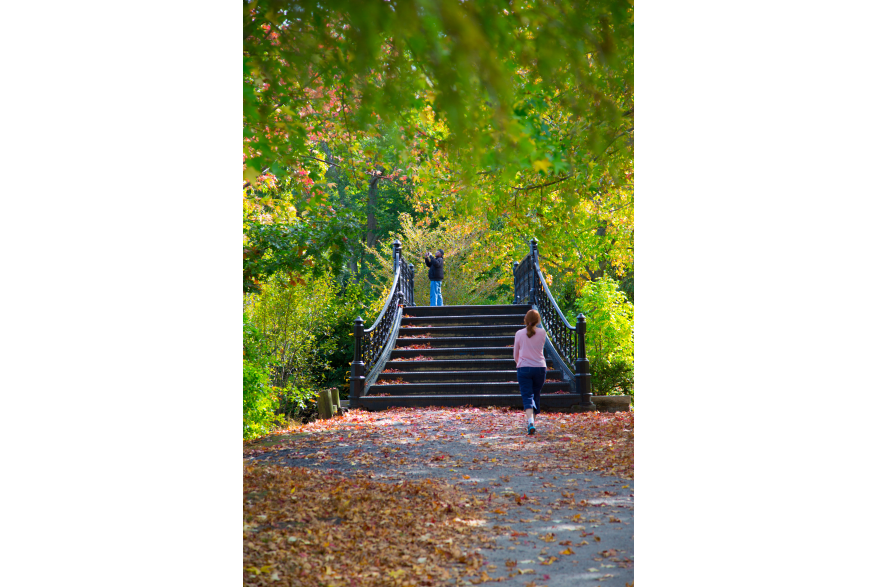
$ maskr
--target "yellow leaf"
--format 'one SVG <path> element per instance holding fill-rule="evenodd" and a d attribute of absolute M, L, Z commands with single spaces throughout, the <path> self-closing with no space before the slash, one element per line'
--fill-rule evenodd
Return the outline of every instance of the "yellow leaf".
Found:
<path fill-rule="evenodd" d="M 533 167 L 535 171 L 544 171 L 547 173 L 551 166 L 551 162 L 546 159 L 540 159 L 542 160 L 537 160 L 533 162 Z"/>
<path fill-rule="evenodd" d="M 569 547 L 563 551 L 560 551 L 560 554 L 565 555 L 572 555 L 576 553 Z"/>

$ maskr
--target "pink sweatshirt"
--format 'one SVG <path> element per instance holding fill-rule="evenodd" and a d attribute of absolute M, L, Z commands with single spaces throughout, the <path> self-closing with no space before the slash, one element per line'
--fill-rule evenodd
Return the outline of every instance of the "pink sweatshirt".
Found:
<path fill-rule="evenodd" d="M 517 368 L 526 367 L 547 367 L 543 352 L 543 347 L 545 343 L 546 336 L 545 329 L 535 328 L 535 334 L 530 338 L 527 337 L 527 329 L 525 328 L 516 332 L 514 346 L 514 357 Z"/>

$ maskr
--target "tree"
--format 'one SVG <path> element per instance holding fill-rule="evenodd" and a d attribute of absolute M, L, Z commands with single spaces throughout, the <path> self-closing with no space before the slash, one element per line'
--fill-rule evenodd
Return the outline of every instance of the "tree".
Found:
<path fill-rule="evenodd" d="M 534 102 L 521 102 L 536 87 L 558 89 L 552 99 L 578 120 L 586 120 L 588 147 L 597 152 L 615 141 L 615 124 L 629 108 L 616 97 L 632 93 L 632 3 L 615 0 L 558 0 L 546 2 L 479 0 L 435 0 L 416 3 L 399 0 L 253 0 L 243 5 L 245 179 L 252 182 L 266 168 L 276 175 L 310 157 L 313 132 L 332 132 L 349 141 L 370 130 L 381 120 L 413 113 L 425 118 L 433 111 L 451 131 L 446 137 L 449 148 L 466 150 L 480 164 L 496 167 L 519 158 L 522 149 L 533 147 L 527 155 L 543 169 L 562 170 L 554 163 L 556 156 L 571 147 L 560 142 L 539 144 L 521 117 Z M 336 112 L 344 123 L 327 129 L 308 123 L 306 112 Z M 418 135 L 396 136 L 402 145 L 412 146 Z"/>
<path fill-rule="evenodd" d="M 365 246 L 376 246 L 382 186 L 394 185 L 410 199 L 411 213 L 427 224 L 454 217 L 484 216 L 494 229 L 485 236 L 498 267 L 526 253 L 526 241 L 535 236 L 542 242 L 543 268 L 563 280 L 579 283 L 605 275 L 623 277 L 633 266 L 633 5 L 621 0 L 555 0 L 544 2 L 480 0 L 425 0 L 416 4 L 399 0 L 340 0 L 329 3 L 312 0 L 260 0 L 244 3 L 244 175 L 249 184 L 260 189 L 265 179 L 281 178 L 301 195 L 295 209 L 320 215 L 330 201 L 338 213 L 349 212 L 348 230 L 359 222 L 365 226 L 355 235 L 346 232 L 347 273 L 358 276 Z"/>
<path fill-rule="evenodd" d="M 496 271 L 489 270 L 494 265 L 491 256 L 482 246 L 482 240 L 490 229 L 483 220 L 472 218 L 464 220 L 446 221 L 433 228 L 415 225 L 411 215 L 403 214 L 400 219 L 400 230 L 390 236 L 400 241 L 405 261 L 414 265 L 414 298 L 417 305 L 429 306 L 429 288 L 428 269 L 421 254 L 442 248 L 445 255 L 444 272 L 445 278 L 442 288 L 444 304 L 449 305 L 487 304 L 494 301 L 501 292 L 500 282 Z M 380 252 L 372 250 L 375 261 L 375 269 L 372 273 L 376 285 L 388 287 L 394 275 L 393 267 L 392 244 L 387 241 Z"/>

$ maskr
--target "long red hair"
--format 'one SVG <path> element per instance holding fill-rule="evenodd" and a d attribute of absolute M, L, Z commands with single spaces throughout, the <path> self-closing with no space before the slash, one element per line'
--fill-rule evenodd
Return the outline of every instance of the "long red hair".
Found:
<path fill-rule="evenodd" d="M 538 311 L 534 309 L 532 309 L 527 312 L 524 319 L 524 323 L 527 329 L 527 337 L 530 338 L 535 334 L 535 326 L 540 323 L 541 317 Z"/>

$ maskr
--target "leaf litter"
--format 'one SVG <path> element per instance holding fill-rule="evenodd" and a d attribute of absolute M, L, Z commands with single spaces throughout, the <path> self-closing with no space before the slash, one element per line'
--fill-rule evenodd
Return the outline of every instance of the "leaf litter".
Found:
<path fill-rule="evenodd" d="M 541 514 L 520 522 L 548 521 L 557 516 L 552 509 L 589 507 L 594 500 L 577 500 L 572 492 L 559 487 L 561 496 L 546 504 L 537 493 L 553 491 L 554 483 L 521 495 L 499 488 L 510 480 L 507 475 L 475 491 L 476 471 L 500 466 L 517 468 L 520 474 L 558 473 L 565 475 L 590 472 L 633 480 L 633 413 L 549 413 L 538 416 L 536 437 L 523 435 L 521 410 L 464 407 L 460 408 L 399 408 L 371 413 L 354 409 L 340 417 L 318 421 L 274 437 L 271 442 L 245 442 L 244 523 L 244 584 L 252 585 L 292 584 L 305 586 L 356 585 L 416 586 L 494 582 L 508 579 L 486 565 L 483 552 L 496 549 L 496 536 L 504 536 L 515 544 L 528 544 L 527 532 L 510 532 L 509 525 L 488 526 L 487 520 L 510 518 L 515 507 Z M 620 553 L 605 550 L 596 556 L 628 568 L 633 562 Z M 407 473 L 417 469 L 456 477 L 415 479 Z M 578 513 L 567 518 L 573 523 L 599 525 L 599 519 Z M 575 555 L 567 540 L 553 554 Z M 600 499 L 617 500 L 628 496 L 602 491 Z M 541 561 L 549 566 L 559 559 L 553 555 Z M 459 442 L 471 449 L 463 459 Z M 305 466 L 290 467 L 290 459 Z M 582 529 L 582 538 L 594 534 Z M 579 548 L 590 543 L 580 538 Z M 523 570 L 515 568 L 508 578 Z"/>

